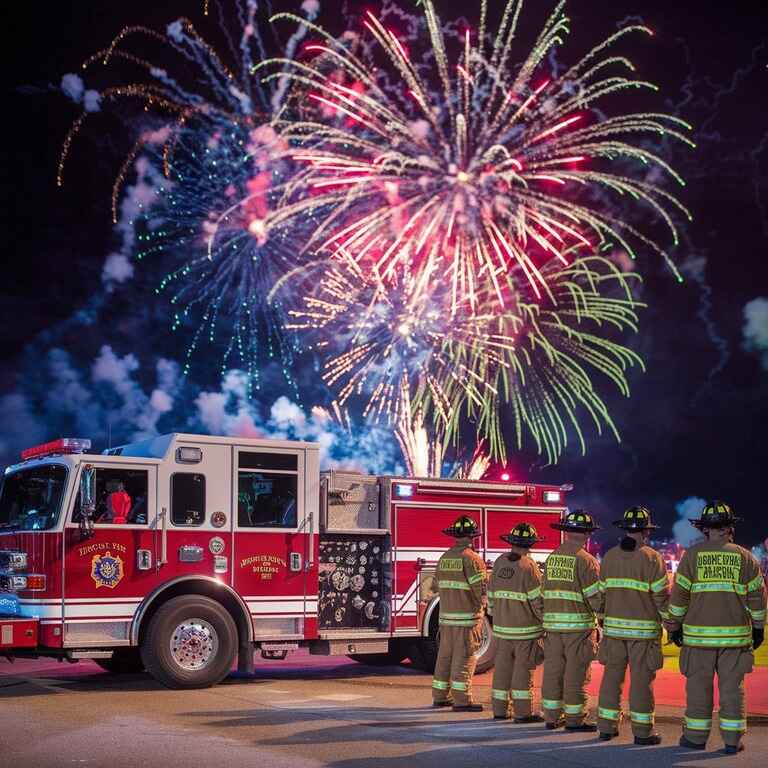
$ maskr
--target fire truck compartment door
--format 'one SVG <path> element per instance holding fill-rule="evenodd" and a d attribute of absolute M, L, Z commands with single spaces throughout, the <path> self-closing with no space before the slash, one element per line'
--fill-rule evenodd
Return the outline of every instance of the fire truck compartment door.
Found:
<path fill-rule="evenodd" d="M 159 531 L 157 527 L 158 490 L 157 465 L 126 458 L 105 456 L 92 464 L 95 469 L 95 520 L 92 538 L 82 539 L 79 527 L 79 494 L 76 494 L 68 515 L 64 539 L 64 576 L 63 627 L 64 647 L 89 647 L 127 645 L 130 641 L 130 627 L 135 614 L 145 596 L 153 591 L 168 574 L 160 568 L 141 569 L 140 551 L 159 552 Z"/>
<path fill-rule="evenodd" d="M 302 639 L 306 633 L 305 616 L 317 612 L 317 592 L 306 594 L 307 581 L 317 579 L 317 568 L 296 567 L 296 563 L 311 564 L 313 551 L 319 500 L 319 473 L 316 463 L 317 453 L 303 448 L 242 446 L 234 448 L 233 464 L 234 532 L 234 587 L 246 603 L 251 615 L 255 637 L 259 639 Z"/>

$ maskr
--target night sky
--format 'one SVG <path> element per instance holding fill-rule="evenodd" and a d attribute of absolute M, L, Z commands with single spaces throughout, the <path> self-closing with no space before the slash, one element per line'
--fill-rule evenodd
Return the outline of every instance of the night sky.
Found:
<path fill-rule="evenodd" d="M 639 75 L 662 86 L 655 104 L 693 123 L 698 150 L 675 149 L 668 158 L 688 182 L 680 197 L 695 214 L 675 255 L 687 280 L 680 286 L 657 258 L 645 254 L 638 266 L 645 281 L 641 299 L 648 304 L 631 345 L 646 360 L 647 372 L 632 371 L 630 400 L 601 387 L 623 439 L 619 446 L 611 436 L 598 437 L 587 425 L 588 453 L 583 458 L 574 439 L 558 466 L 543 468 L 534 453 L 513 453 L 510 463 L 514 479 L 574 483 L 572 501 L 587 505 L 604 524 L 606 542 L 614 536 L 608 524 L 629 504 L 644 503 L 653 509 L 668 535 L 676 518 L 675 505 L 690 497 L 726 499 L 746 519 L 737 540 L 750 546 L 768 537 L 768 516 L 762 484 L 768 467 L 768 313 L 745 338 L 745 306 L 757 299 L 768 301 L 768 15 L 763 2 L 702 3 L 689 0 L 574 0 L 569 4 L 573 33 L 561 55 L 568 62 L 627 17 L 640 17 L 656 35 L 628 46 Z M 185 340 L 168 331 L 167 306 L 153 291 L 159 276 L 141 266 L 130 280 L 110 290 L 103 284 L 101 268 L 116 242 L 109 211 L 111 183 L 132 141 L 130 127 L 109 114 L 96 117 L 74 147 L 64 190 L 54 185 L 61 142 L 78 109 L 58 89 L 64 74 L 77 71 L 83 59 L 105 45 L 125 25 L 138 23 L 160 29 L 183 13 L 215 43 L 219 34 L 214 20 L 202 17 L 202 2 L 134 2 L 129 4 L 81 1 L 17 5 L 11 35 L 17 47 L 6 95 L 6 127 L 11 133 L 4 144 L 5 277 L 2 292 L 0 395 L 0 463 L 14 462 L 18 449 L 35 440 L 49 439 L 87 424 L 86 411 L 99 428 L 96 445 L 104 448 L 105 428 L 91 398 L 108 401 L 112 395 L 88 381 L 93 362 L 107 344 L 120 365 L 132 354 L 138 365 L 129 364 L 137 392 L 153 389 L 157 358 L 180 360 Z M 218 389 L 216 364 L 200 364 L 185 387 L 192 392 Z M 188 427 L 181 393 L 173 410 L 152 422 L 160 432 Z M 321 22 L 338 32 L 343 29 L 341 1 L 323 0 Z M 448 0 L 436 3 L 445 19 L 456 15 L 469 4 Z M 115 420 L 115 440 L 137 414 L 118 400 L 123 421 Z M 60 388 L 50 392 L 50 369 L 57 360 Z M 270 393 L 264 403 L 280 394 L 278 381 L 269 379 Z M 350 3 L 343 15 L 376 2 Z M 294 9 L 293 2 L 274 2 L 276 6 Z"/>

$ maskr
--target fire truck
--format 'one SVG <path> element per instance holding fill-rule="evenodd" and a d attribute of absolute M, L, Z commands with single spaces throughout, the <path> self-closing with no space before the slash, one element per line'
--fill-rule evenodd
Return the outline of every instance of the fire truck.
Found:
<path fill-rule="evenodd" d="M 459 514 L 469 514 L 482 525 L 478 551 L 490 563 L 506 549 L 499 537 L 523 519 L 534 523 L 543 539 L 532 554 L 539 560 L 559 544 L 560 535 L 548 526 L 564 513 L 566 486 L 364 475 L 346 471 L 321 472 L 317 443 L 208 436 L 174 433 L 91 454 L 89 440 L 65 438 L 22 451 L 22 462 L 6 468 L 0 493 L 0 656 L 91 659 L 113 674 L 145 670 L 169 688 L 199 688 L 218 683 L 237 665 L 239 671 L 252 674 L 256 649 L 263 658 L 280 658 L 303 646 L 312 654 L 348 656 L 365 664 L 396 664 L 407 658 L 423 670 L 434 667 L 440 605 L 434 577 L 437 560 L 451 542 L 442 532 Z M 492 667 L 495 647 L 487 625 L 478 661 L 479 672 Z"/>

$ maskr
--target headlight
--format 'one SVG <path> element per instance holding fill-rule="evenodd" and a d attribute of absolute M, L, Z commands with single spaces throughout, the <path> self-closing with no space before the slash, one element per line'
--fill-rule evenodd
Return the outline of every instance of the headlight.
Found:
<path fill-rule="evenodd" d="M 9 552 L 8 566 L 10 570 L 26 570 L 28 563 L 27 552 Z"/>
<path fill-rule="evenodd" d="M 19 576 L 13 575 L 9 577 L 9 585 L 11 591 L 17 591 L 26 589 L 27 585 L 27 580 L 26 576 Z"/>

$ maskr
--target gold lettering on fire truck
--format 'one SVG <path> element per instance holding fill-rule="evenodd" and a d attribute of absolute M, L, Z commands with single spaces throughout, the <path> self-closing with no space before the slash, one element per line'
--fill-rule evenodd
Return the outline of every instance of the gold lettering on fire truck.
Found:
<path fill-rule="evenodd" d="M 258 574 L 262 580 L 267 580 L 272 579 L 274 574 L 279 572 L 280 568 L 286 568 L 287 564 L 285 560 L 279 556 L 266 554 L 260 554 L 247 557 L 241 560 L 240 565 L 241 568 L 251 567 L 252 573 Z"/>
<path fill-rule="evenodd" d="M 78 551 L 78 555 L 81 556 L 93 555 L 94 553 L 110 551 L 111 552 L 119 552 L 124 554 L 128 551 L 125 546 L 116 542 L 101 542 L 79 547 Z"/>

